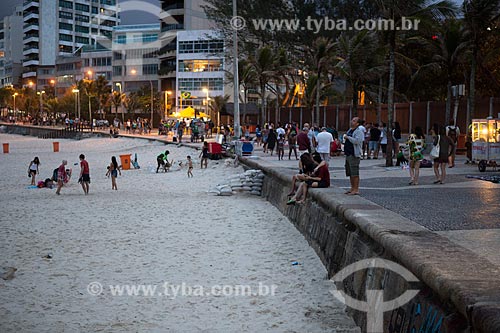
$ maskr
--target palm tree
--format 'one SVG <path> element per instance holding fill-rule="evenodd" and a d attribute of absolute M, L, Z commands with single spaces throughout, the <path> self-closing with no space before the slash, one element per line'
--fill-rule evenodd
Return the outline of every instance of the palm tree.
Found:
<path fill-rule="evenodd" d="M 219 133 L 220 127 L 220 114 L 224 109 L 225 111 L 226 104 L 229 99 L 229 95 L 221 96 L 220 95 L 212 98 L 210 100 L 209 108 L 211 113 L 210 118 L 213 119 L 215 115 L 217 118 L 217 133 Z"/>
<path fill-rule="evenodd" d="M 468 125 L 475 115 L 475 86 L 477 63 L 479 55 L 480 47 L 487 37 L 487 34 L 490 33 L 492 23 L 497 19 L 500 14 L 500 2 L 497 0 L 465 0 L 462 7 L 464 18 L 465 27 L 468 33 L 472 51 L 469 90 L 467 124 Z"/>
<path fill-rule="evenodd" d="M 396 27 L 401 25 L 403 17 L 407 19 L 420 19 L 424 23 L 441 19 L 444 17 L 454 17 L 455 11 L 455 7 L 450 1 L 446 0 L 435 3 L 428 4 L 428 0 L 376 0 L 378 7 L 380 18 L 393 21 Z M 396 46 L 396 41 L 400 31 L 394 29 L 387 32 L 388 48 L 389 73 L 387 94 L 388 120 L 388 133 L 392 133 L 392 126 L 394 115 L 393 100 L 394 102 L 396 66 L 395 58 L 397 49 Z M 392 151 L 392 136 L 388 134 L 388 141 L 386 166 L 393 166 Z"/>
<path fill-rule="evenodd" d="M 59 110 L 59 103 L 58 99 L 54 97 L 55 98 L 51 98 L 45 101 L 44 105 L 44 109 L 48 112 L 47 113 L 52 115 L 55 116 L 55 115 Z"/>
<path fill-rule="evenodd" d="M 130 92 L 129 95 L 124 98 L 124 104 L 127 110 L 127 113 L 132 113 L 137 109 L 141 107 L 141 102 L 140 104 L 139 98 L 136 92 Z"/>
<path fill-rule="evenodd" d="M 322 74 L 326 74 L 326 70 L 330 66 L 336 45 L 336 43 L 330 39 L 325 37 L 319 37 L 313 42 L 312 47 L 306 50 L 308 57 L 310 69 L 312 74 L 317 77 L 316 86 L 319 88 L 315 90 L 315 112 L 313 113 L 312 124 L 319 123 L 319 111 L 320 97 L 322 86 Z"/>
<path fill-rule="evenodd" d="M 358 92 L 362 90 L 367 90 L 367 83 L 381 77 L 386 68 L 383 65 L 383 55 L 381 54 L 382 48 L 378 47 L 378 40 L 376 34 L 365 30 L 357 32 L 351 36 L 346 33 L 342 33 L 337 40 L 337 54 L 336 58 L 338 62 L 335 66 L 335 70 L 339 73 L 340 77 L 344 78 L 351 87 L 352 99 L 352 107 L 353 115 L 357 117 L 358 96 Z"/>
<path fill-rule="evenodd" d="M 430 63 L 421 66 L 415 74 L 413 79 L 418 79 L 421 74 L 430 70 L 445 77 L 447 84 L 446 93 L 447 95 L 446 100 L 445 123 L 448 124 L 451 113 L 452 89 L 452 85 L 455 80 L 458 73 L 459 66 L 463 64 L 464 60 L 464 56 L 469 49 L 469 43 L 465 40 L 464 35 L 463 27 L 460 20 L 450 19 L 445 22 L 439 36 L 430 42 L 422 38 L 418 38 L 418 42 L 421 42 L 433 55 Z"/>
<path fill-rule="evenodd" d="M 101 119 L 102 119 L 104 115 L 104 111 L 103 109 L 105 108 L 109 101 L 109 95 L 111 91 L 111 87 L 107 84 L 109 83 L 105 78 L 103 75 L 97 77 L 94 81 L 95 96 L 98 104 L 98 109 L 101 114 Z"/>
<path fill-rule="evenodd" d="M 119 113 L 118 112 L 118 109 L 122 104 L 124 101 L 124 94 L 119 92 L 120 91 L 113 91 L 111 98 L 111 102 L 112 104 L 115 108 L 115 114 Z"/>
<path fill-rule="evenodd" d="M 276 76 L 275 67 L 275 59 L 273 51 L 270 47 L 265 46 L 257 50 L 256 55 L 249 58 L 249 60 L 253 68 L 254 73 L 260 89 L 259 89 L 261 100 L 261 114 L 262 116 L 261 121 L 266 123 L 267 119 L 266 104 L 266 88 L 269 83 Z"/>

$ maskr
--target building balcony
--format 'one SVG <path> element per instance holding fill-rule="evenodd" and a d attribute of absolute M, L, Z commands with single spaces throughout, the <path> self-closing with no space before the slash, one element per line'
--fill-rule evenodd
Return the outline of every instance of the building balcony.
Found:
<path fill-rule="evenodd" d="M 27 9 L 34 8 L 39 8 L 39 0 L 28 0 L 23 2 L 23 11 L 26 11 Z"/>
<path fill-rule="evenodd" d="M 28 47 L 23 49 L 23 56 L 27 56 L 31 54 L 39 54 L 39 50 L 38 47 Z"/>
<path fill-rule="evenodd" d="M 32 19 L 34 19 L 38 20 L 39 18 L 39 14 L 36 12 L 25 12 L 24 15 L 24 19 L 22 19 L 26 22 Z"/>
<path fill-rule="evenodd" d="M 163 33 L 165 32 L 178 30 L 182 30 L 184 29 L 184 25 L 182 24 L 167 24 L 161 28 L 161 32 Z"/>
<path fill-rule="evenodd" d="M 36 34 L 31 34 L 29 35 L 25 35 L 23 38 L 24 45 L 25 44 L 34 43 L 32 42 L 38 43 L 39 41 L 39 36 Z"/>
<path fill-rule="evenodd" d="M 25 24 L 23 27 L 23 33 L 27 35 L 28 35 L 28 32 L 33 31 L 39 31 L 39 27 L 38 24 L 37 24 L 31 23 L 33 24 Z"/>
<path fill-rule="evenodd" d="M 24 78 L 27 78 L 36 77 L 37 75 L 36 71 L 29 71 L 31 72 L 26 72 L 22 74 L 23 79 Z"/>
<path fill-rule="evenodd" d="M 160 12 L 159 17 L 160 21 L 167 19 L 168 21 L 168 18 L 173 16 L 174 15 L 184 15 L 184 8 L 182 3 L 180 6 L 181 7 L 171 8 L 167 10 Z"/>
<path fill-rule="evenodd" d="M 23 60 L 23 67 L 34 66 L 38 66 L 39 64 L 39 60 L 37 59 L 27 59 Z M 24 78 L 24 73 L 23 76 Z M 36 73 L 35 74 L 36 76 Z"/>

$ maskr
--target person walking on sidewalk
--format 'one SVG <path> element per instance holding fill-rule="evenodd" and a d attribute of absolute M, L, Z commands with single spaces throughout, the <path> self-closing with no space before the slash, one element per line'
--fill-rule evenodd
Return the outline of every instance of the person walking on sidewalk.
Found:
<path fill-rule="evenodd" d="M 450 137 L 447 136 L 445 127 L 441 126 L 440 125 L 438 134 L 434 141 L 434 146 L 439 145 L 439 157 L 434 159 L 434 171 L 436 178 L 433 184 L 444 184 L 446 176 L 446 165 L 448 162 L 455 145 Z M 438 171 L 441 170 L 441 173 Z"/>
<path fill-rule="evenodd" d="M 320 132 L 317 137 L 317 147 L 316 151 L 320 154 L 322 160 L 326 162 L 326 164 L 329 164 L 330 158 L 330 154 L 331 144 L 334 140 L 332 134 L 328 132 L 326 127 L 322 127 Z"/>
<path fill-rule="evenodd" d="M 344 133 L 344 151 L 346 158 L 345 162 L 345 166 L 346 176 L 350 177 L 350 182 L 351 188 L 344 194 L 353 195 L 359 195 L 359 167 L 361 156 L 364 139 L 364 134 L 360 127 L 359 118 L 355 116 L 351 121 L 351 127 L 345 135 Z"/>
<path fill-rule="evenodd" d="M 80 161 L 80 165 L 81 169 L 79 180 L 84 191 L 85 195 L 88 195 L 89 191 L 90 178 L 89 165 L 87 161 L 85 159 L 85 155 L 81 153 L 79 157 Z"/>
<path fill-rule="evenodd" d="M 449 159 L 449 168 L 453 168 L 455 165 L 455 161 L 456 147 L 458 142 L 458 138 L 460 134 L 460 131 L 458 126 L 456 126 L 453 120 L 450 120 L 449 124 L 446 128 L 446 135 L 453 141 L 454 145 L 454 146 Z"/>

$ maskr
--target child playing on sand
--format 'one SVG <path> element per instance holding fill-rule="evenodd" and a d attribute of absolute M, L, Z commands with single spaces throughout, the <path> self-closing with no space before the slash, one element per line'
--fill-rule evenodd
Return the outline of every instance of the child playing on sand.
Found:
<path fill-rule="evenodd" d="M 283 160 L 284 154 L 284 152 L 285 138 L 283 134 L 280 134 L 277 143 L 277 148 L 278 160 Z"/>
<path fill-rule="evenodd" d="M 206 169 L 208 164 L 209 151 L 208 146 L 208 142 L 205 141 L 203 144 L 203 147 L 201 152 L 199 156 L 199 159 L 201 156 L 201 169 L 203 169 L 203 166 L 204 164 Z"/>
<path fill-rule="evenodd" d="M 191 158 L 192 157 L 188 155 L 187 157 L 188 171 L 187 173 L 188 177 L 189 179 L 189 177 L 193 177 L 192 171 L 193 169 L 193 164 Z"/>

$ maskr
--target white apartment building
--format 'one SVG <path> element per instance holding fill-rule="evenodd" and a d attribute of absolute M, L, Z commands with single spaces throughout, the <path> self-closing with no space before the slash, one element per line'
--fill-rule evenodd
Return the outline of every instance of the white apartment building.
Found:
<path fill-rule="evenodd" d="M 22 7 L 20 6 L 15 9 L 14 15 L 6 16 L 0 23 L 0 87 L 3 87 L 13 85 L 17 86 L 19 83 L 19 79 L 22 73 L 22 65 L 21 60 L 22 58 L 23 46 L 20 42 L 23 38 L 22 30 L 23 24 L 23 14 Z"/>
<path fill-rule="evenodd" d="M 198 110 L 205 112 L 207 95 L 209 98 L 218 95 L 224 96 L 224 81 L 225 73 L 224 50 L 224 41 L 212 30 L 193 30 L 191 31 L 177 31 L 177 37 L 176 88 L 176 96 L 178 96 L 178 106 L 182 103 L 182 107 L 189 105 Z M 192 96 L 188 99 L 180 100 L 182 92 L 187 92 Z"/>
<path fill-rule="evenodd" d="M 197 1 L 189 0 L 160 0 L 162 9 L 160 14 L 161 28 L 161 33 L 160 37 L 161 47 L 159 53 L 160 62 L 159 75 L 161 82 L 161 90 L 166 91 L 171 91 L 175 94 L 179 89 L 176 88 L 177 79 L 176 78 L 177 74 L 176 70 L 177 66 L 177 32 L 182 31 L 201 30 L 213 28 L 215 25 L 208 20 L 203 10 L 202 6 L 208 4 L 202 0 Z M 178 101 L 179 95 L 172 95 L 171 97 Z"/>
<path fill-rule="evenodd" d="M 51 0 L 47 1 L 37 0 L 29 0 L 24 2 L 23 9 L 24 26 L 22 31 L 24 35 L 23 62 L 24 71 L 23 76 L 24 83 L 34 82 L 37 88 L 45 86 L 53 80 L 47 77 L 56 73 L 44 75 L 52 67 L 54 72 L 57 56 L 71 55 L 84 45 L 95 44 L 95 40 L 99 38 L 111 38 L 113 27 L 119 24 L 120 20 L 117 9 L 116 0 Z M 39 67 L 43 68 L 44 72 L 38 71 Z"/>
<path fill-rule="evenodd" d="M 112 37 L 112 78 L 114 89 L 118 90 L 117 86 L 121 86 L 122 92 L 126 93 L 137 90 L 144 86 L 153 87 L 154 90 L 158 90 L 159 86 L 158 75 L 159 60 L 158 60 L 160 24 L 156 24 L 123 25 L 114 27 Z"/>

